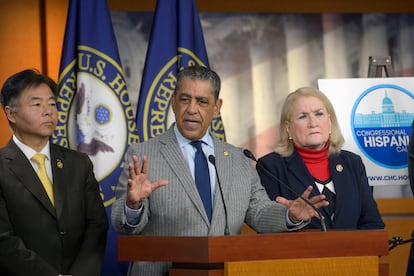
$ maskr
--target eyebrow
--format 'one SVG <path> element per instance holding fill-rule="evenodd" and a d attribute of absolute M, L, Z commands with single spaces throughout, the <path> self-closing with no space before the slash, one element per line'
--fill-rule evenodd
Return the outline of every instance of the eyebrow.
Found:
<path fill-rule="evenodd" d="M 185 92 L 181 92 L 183 93 L 180 93 L 179 97 L 184 97 L 193 98 L 191 95 Z M 193 97 L 198 100 L 203 99 L 208 99 L 208 96 L 195 96 L 197 97 Z"/>
<path fill-rule="evenodd" d="M 310 111 L 312 112 L 308 112 L 302 111 L 297 114 L 306 113 L 304 114 L 312 113 L 320 111 L 325 111 L 326 109 L 322 107 L 315 110 Z"/>
<path fill-rule="evenodd" d="M 30 97 L 30 100 L 41 100 L 44 98 L 37 96 L 34 96 Z M 48 100 L 52 100 L 50 99 L 56 100 L 57 98 L 56 96 L 52 96 L 48 98 L 46 99 Z"/>

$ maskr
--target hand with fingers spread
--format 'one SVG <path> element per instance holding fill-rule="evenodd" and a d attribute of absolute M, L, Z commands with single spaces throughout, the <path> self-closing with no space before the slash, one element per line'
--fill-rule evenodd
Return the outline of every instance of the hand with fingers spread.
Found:
<path fill-rule="evenodd" d="M 313 217 L 319 217 L 318 213 L 308 204 L 303 200 L 299 197 L 294 200 L 289 200 L 283 197 L 279 196 L 276 197 L 276 201 L 284 205 L 288 208 L 288 215 L 292 222 L 305 221 L 310 219 Z M 309 198 L 311 192 L 312 192 L 313 188 L 312 186 L 308 186 L 301 196 L 306 199 L 317 209 L 325 206 L 329 205 L 329 202 L 325 200 L 325 195 L 322 194 Z"/>
<path fill-rule="evenodd" d="M 144 199 L 150 196 L 151 193 L 160 187 L 168 184 L 168 180 L 163 179 L 156 182 L 152 182 L 149 180 L 147 175 L 148 171 L 148 164 L 147 157 L 143 156 L 141 165 L 138 158 L 135 154 L 133 157 L 133 165 L 131 162 L 129 165 L 129 177 L 128 181 L 126 202 L 127 206 L 132 209 L 139 209 Z"/>

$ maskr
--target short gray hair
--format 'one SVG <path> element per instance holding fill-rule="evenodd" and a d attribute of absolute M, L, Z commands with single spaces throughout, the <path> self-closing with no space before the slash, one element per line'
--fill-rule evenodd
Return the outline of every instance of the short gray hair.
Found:
<path fill-rule="evenodd" d="M 211 82 L 212 86 L 212 91 L 211 91 L 214 95 L 215 101 L 219 100 L 219 95 L 221 87 L 221 82 L 220 78 L 216 72 L 206 67 L 199 65 L 193 65 L 195 66 L 190 66 L 183 69 L 178 72 L 177 77 L 177 82 L 174 94 L 179 90 L 181 86 L 184 79 L 199 80 L 206 80 Z"/>

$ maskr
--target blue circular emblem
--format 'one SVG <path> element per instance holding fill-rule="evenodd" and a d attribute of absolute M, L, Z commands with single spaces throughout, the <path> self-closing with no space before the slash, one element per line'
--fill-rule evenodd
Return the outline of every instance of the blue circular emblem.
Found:
<path fill-rule="evenodd" d="M 119 64 L 109 56 L 91 47 L 78 45 L 77 54 L 67 65 L 61 73 L 59 81 L 59 87 L 57 103 L 58 111 L 58 123 L 53 136 L 53 143 L 87 153 L 94 165 L 94 174 L 100 184 L 101 194 L 105 207 L 111 205 L 115 199 L 114 191 L 128 145 L 138 142 L 134 112 L 131 107 L 127 89 L 122 70 Z"/>
<path fill-rule="evenodd" d="M 351 123 L 352 133 L 357 145 L 367 158 L 380 166 L 395 169 L 403 168 L 407 166 L 407 150 L 411 128 L 411 124 L 414 118 L 414 95 L 409 91 L 399 86 L 391 84 L 379 84 L 371 87 L 365 90 L 358 98 L 353 106 L 351 114 Z"/>

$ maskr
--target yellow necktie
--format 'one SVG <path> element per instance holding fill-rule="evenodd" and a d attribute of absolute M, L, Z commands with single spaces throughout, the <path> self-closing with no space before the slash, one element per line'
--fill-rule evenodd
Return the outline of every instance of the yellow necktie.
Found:
<path fill-rule="evenodd" d="M 31 159 L 35 162 L 36 162 L 38 166 L 38 170 L 37 172 L 38 176 L 41 181 L 46 192 L 53 206 L 54 206 L 53 186 L 47 174 L 45 164 L 46 155 L 45 154 L 37 153 Z"/>

